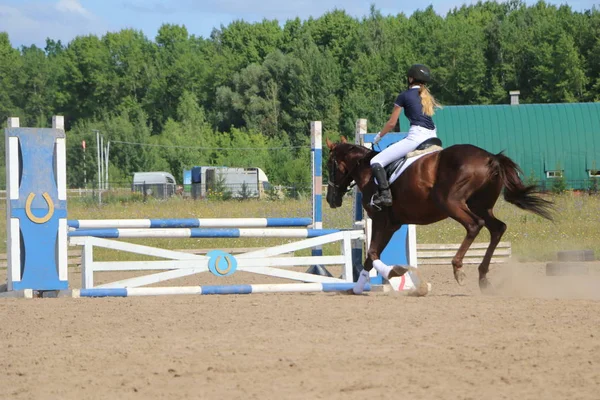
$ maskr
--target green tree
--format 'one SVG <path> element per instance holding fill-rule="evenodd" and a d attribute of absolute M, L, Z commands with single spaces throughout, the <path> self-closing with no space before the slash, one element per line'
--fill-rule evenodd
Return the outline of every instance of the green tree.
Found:
<path fill-rule="evenodd" d="M 64 63 L 64 75 L 69 79 L 60 79 L 59 84 L 59 90 L 63 93 L 64 101 L 62 109 L 66 114 L 69 120 L 92 119 L 99 116 L 106 111 L 113 111 L 118 104 L 115 99 L 119 89 L 115 73 L 109 69 L 109 54 L 106 48 L 98 37 L 92 35 L 76 37 L 68 46 L 61 57 Z"/>
<path fill-rule="evenodd" d="M 458 7 L 441 16 L 430 6 L 409 15 L 384 15 L 373 6 L 366 17 L 359 20 L 336 8 L 318 18 L 251 22 L 236 21 L 213 31 L 209 38 L 194 37 L 184 26 L 164 24 L 152 40 L 133 29 L 77 37 L 66 45 L 49 37 L 43 51 L 35 46 L 12 48 L 7 33 L 0 33 L 0 117 L 21 116 L 23 126 L 47 126 L 53 114 L 65 114 L 69 140 L 70 185 L 82 185 L 84 165 L 96 160 L 90 156 L 83 162 L 81 141 L 86 139 L 91 156 L 95 142 L 91 129 L 99 129 L 112 144 L 109 169 L 111 176 L 126 179 L 137 170 L 167 169 L 179 177 L 182 170 L 197 164 L 264 167 L 274 183 L 297 184 L 311 180 L 307 152 L 311 120 L 323 120 L 325 136 L 336 138 L 343 134 L 352 138 L 356 119 L 367 118 L 372 129 L 377 129 L 388 118 L 395 96 L 406 87 L 405 71 L 413 63 L 427 63 L 433 71 L 432 93 L 444 104 L 507 104 L 509 90 L 520 90 L 522 103 L 590 101 L 600 100 L 600 12 L 597 8 L 575 13 L 569 5 L 557 6 L 541 1 L 529 6 L 523 0 L 511 0 L 501 3 L 489 1 Z M 90 181 L 96 169 L 86 168 Z"/>
<path fill-rule="evenodd" d="M 295 60 L 290 72 L 289 92 L 285 108 L 288 114 L 287 122 L 285 131 L 289 134 L 293 145 L 299 145 L 306 142 L 309 136 L 309 121 L 322 120 L 326 130 L 339 131 L 339 126 L 341 114 L 340 94 L 341 78 L 341 68 L 336 62 L 334 55 L 328 51 L 321 51 L 312 41 L 308 40 L 292 54 Z"/>
<path fill-rule="evenodd" d="M 20 103 L 19 84 L 22 68 L 22 60 L 18 51 L 12 47 L 7 33 L 0 32 L 0 117 L 4 123 L 8 117 L 24 117 L 23 111 L 16 105 Z"/>
<path fill-rule="evenodd" d="M 572 37 L 562 33 L 556 45 L 553 54 L 553 80 L 555 84 L 553 88 L 547 88 L 552 91 L 552 95 L 553 101 L 560 102 L 573 102 L 582 101 L 585 96 L 585 88 L 586 80 L 583 63 L 576 48 Z"/>
<path fill-rule="evenodd" d="M 204 94 L 206 82 L 210 75 L 210 65 L 207 59 L 209 50 L 204 40 L 190 37 L 185 27 L 167 24 L 160 27 L 156 40 L 158 47 L 155 58 L 156 75 L 152 78 L 145 101 L 145 109 L 153 125 L 153 132 L 158 134 L 168 118 L 176 119 L 177 111 L 181 97 L 187 90 L 203 101 L 207 98 Z"/>
<path fill-rule="evenodd" d="M 56 81 L 56 77 L 51 68 L 50 61 L 43 50 L 35 46 L 23 47 L 21 56 L 23 68 L 22 69 L 19 83 L 21 108 L 27 116 L 23 126 L 30 126 L 45 127 L 51 119 L 51 113 L 54 105 L 53 100 L 54 94 L 57 90 Z"/>
<path fill-rule="evenodd" d="M 253 63 L 260 63 L 270 54 L 274 51 L 280 48 L 283 35 L 282 29 L 281 29 L 277 20 L 264 20 L 258 23 L 250 23 L 238 20 L 234 21 L 227 26 L 213 32 L 211 36 L 214 41 L 218 42 L 220 46 L 230 49 L 234 53 L 239 55 L 240 66 L 247 65 Z"/>
<path fill-rule="evenodd" d="M 185 91 L 181 98 L 177 113 L 177 121 L 169 118 L 165 124 L 161 135 L 152 138 L 160 147 L 161 158 L 166 162 L 168 170 L 175 176 L 180 183 L 183 179 L 182 170 L 196 166 L 211 165 L 211 160 L 214 156 L 213 150 L 209 150 L 215 145 L 211 127 L 206 123 L 204 112 L 193 93 Z"/>
<path fill-rule="evenodd" d="M 157 71 L 156 66 L 148 62 L 153 59 L 156 53 L 156 46 L 145 37 L 141 31 L 137 31 L 130 29 L 125 29 L 115 33 L 109 33 L 104 36 L 102 40 L 108 52 L 109 62 L 108 68 L 114 72 L 114 76 L 116 80 L 117 91 L 114 101 L 119 104 L 125 97 L 130 97 L 139 103 L 146 97 L 148 89 L 151 83 L 156 77 Z"/>
<path fill-rule="evenodd" d="M 487 46 L 485 39 L 484 27 L 488 16 L 471 7 L 464 6 L 460 9 L 448 14 L 444 26 L 435 37 L 436 41 L 443 50 L 438 57 L 436 71 L 436 80 L 443 82 L 444 90 L 452 93 L 455 102 L 459 104 L 474 104 L 489 103 L 488 99 L 484 92 L 486 81 L 486 62 L 485 53 Z M 442 98 L 447 95 L 442 94 Z"/>
<path fill-rule="evenodd" d="M 355 44 L 358 39 L 358 29 L 360 25 L 359 21 L 349 15 L 343 10 L 337 9 L 326 13 L 316 20 L 308 19 L 307 24 L 308 30 L 315 44 L 322 50 L 326 50 L 330 52 L 340 66 L 346 67 L 355 54 Z"/>

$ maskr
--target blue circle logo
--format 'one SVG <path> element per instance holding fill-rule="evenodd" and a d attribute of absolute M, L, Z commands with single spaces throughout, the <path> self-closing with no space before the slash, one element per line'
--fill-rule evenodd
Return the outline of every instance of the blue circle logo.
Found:
<path fill-rule="evenodd" d="M 217 276 L 225 277 L 231 275 L 236 271 L 237 267 L 237 261 L 234 256 L 230 254 L 223 251 L 218 250 L 214 250 L 206 254 L 208 255 L 209 261 L 208 265 L 210 272 Z"/>

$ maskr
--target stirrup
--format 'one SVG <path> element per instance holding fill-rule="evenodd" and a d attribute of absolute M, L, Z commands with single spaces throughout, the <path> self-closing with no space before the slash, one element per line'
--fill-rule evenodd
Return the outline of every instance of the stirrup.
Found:
<path fill-rule="evenodd" d="M 375 196 L 377 196 L 377 194 L 373 194 L 373 196 L 371 198 L 369 205 L 374 209 L 377 211 L 381 211 L 383 208 L 377 204 L 375 204 Z"/>
<path fill-rule="evenodd" d="M 381 204 L 376 204 L 376 200 L 380 200 L 377 197 L 381 195 L 378 192 L 371 197 L 370 206 L 374 208 L 378 211 L 384 210 L 383 209 L 383 207 L 391 207 L 392 204 L 388 205 L 384 205 L 382 201 Z"/>

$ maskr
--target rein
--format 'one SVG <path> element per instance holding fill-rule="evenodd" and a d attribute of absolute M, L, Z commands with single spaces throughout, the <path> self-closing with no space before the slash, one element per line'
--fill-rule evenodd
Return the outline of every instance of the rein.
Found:
<path fill-rule="evenodd" d="M 334 181 L 335 179 L 335 174 L 330 173 L 328 179 L 328 186 L 330 186 L 337 190 L 343 191 L 343 194 L 345 194 L 352 190 L 357 184 L 355 179 L 354 182 L 347 186 L 347 188 L 341 189 L 341 185 L 331 181 L 331 176 L 334 175 Z M 349 171 L 345 173 L 340 182 L 344 182 L 350 177 L 351 177 L 354 172 L 369 153 L 367 153 L 358 159 L 354 165 Z M 338 170 L 338 166 L 337 159 L 334 158 L 333 163 L 333 170 L 336 171 Z"/>

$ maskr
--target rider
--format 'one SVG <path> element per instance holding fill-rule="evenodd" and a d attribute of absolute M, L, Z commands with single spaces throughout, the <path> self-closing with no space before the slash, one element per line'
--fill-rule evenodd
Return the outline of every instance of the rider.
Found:
<path fill-rule="evenodd" d="M 436 127 L 431 117 L 434 115 L 434 107 L 441 107 L 430 93 L 426 85 L 431 79 L 431 73 L 427 66 L 420 64 L 415 64 L 407 71 L 408 89 L 399 94 L 394 103 L 394 108 L 388 121 L 376 136 L 373 144 L 377 143 L 389 132 L 394 129 L 403 107 L 406 116 L 410 122 L 410 127 L 407 137 L 390 146 L 382 151 L 371 160 L 370 164 L 378 185 L 378 193 L 373 199 L 373 204 L 377 207 L 392 205 L 392 197 L 384 167 L 414 150 L 423 142 L 428 139 L 437 136 Z"/>

